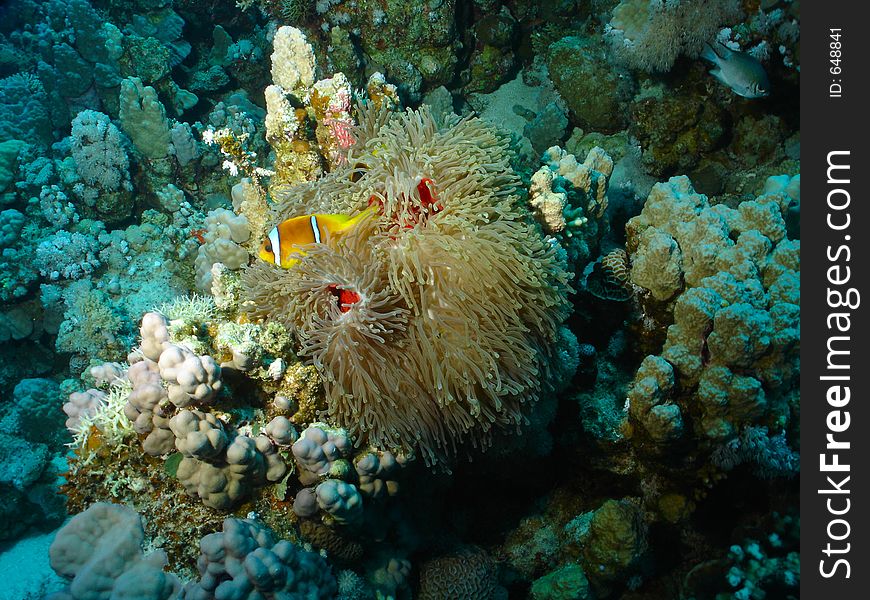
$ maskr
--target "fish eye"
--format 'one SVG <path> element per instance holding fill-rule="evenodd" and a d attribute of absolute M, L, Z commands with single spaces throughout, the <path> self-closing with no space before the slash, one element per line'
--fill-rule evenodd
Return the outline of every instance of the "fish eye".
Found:
<path fill-rule="evenodd" d="M 273 251 L 272 245 L 270 241 L 266 241 L 264 245 L 264 250 L 269 253 L 272 253 Z"/>
<path fill-rule="evenodd" d="M 350 174 L 350 181 L 355 183 L 361 179 L 366 172 L 368 168 L 365 164 L 361 163 L 356 163 L 353 169 Z"/>

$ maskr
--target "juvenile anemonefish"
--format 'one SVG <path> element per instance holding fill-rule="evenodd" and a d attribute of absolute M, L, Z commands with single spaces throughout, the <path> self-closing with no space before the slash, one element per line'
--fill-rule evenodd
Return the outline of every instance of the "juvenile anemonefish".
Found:
<path fill-rule="evenodd" d="M 259 255 L 262 260 L 283 268 L 290 268 L 306 255 L 299 247 L 314 243 L 326 243 L 331 237 L 339 235 L 351 229 L 363 219 L 377 210 L 376 206 L 372 206 L 353 217 L 341 214 L 317 214 L 294 217 L 284 221 L 273 228 L 260 246 Z"/>
<path fill-rule="evenodd" d="M 444 209 L 438 197 L 434 181 L 426 177 L 419 177 L 415 186 L 419 200 L 419 205 L 409 201 L 401 217 L 395 209 L 394 214 L 386 216 L 406 229 L 411 229 L 420 222 L 424 214 L 433 214 Z M 382 199 L 373 194 L 368 201 L 370 207 L 375 207 L 382 212 L 384 204 Z M 410 194 L 406 196 L 401 194 L 407 198 Z"/>
<path fill-rule="evenodd" d="M 421 178 L 416 187 L 419 195 L 422 206 L 433 211 L 437 211 L 442 209 L 435 190 L 435 185 L 432 179 L 425 177 Z"/>

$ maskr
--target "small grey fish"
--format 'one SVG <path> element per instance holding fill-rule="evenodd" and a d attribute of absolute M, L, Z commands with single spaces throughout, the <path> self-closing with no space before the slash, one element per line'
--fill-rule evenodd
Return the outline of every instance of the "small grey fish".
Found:
<path fill-rule="evenodd" d="M 757 59 L 746 53 L 732 50 L 717 43 L 717 51 L 707 44 L 700 56 L 716 66 L 709 73 L 740 96 L 751 99 L 764 97 L 769 95 L 771 87 L 766 73 L 762 65 Z"/>

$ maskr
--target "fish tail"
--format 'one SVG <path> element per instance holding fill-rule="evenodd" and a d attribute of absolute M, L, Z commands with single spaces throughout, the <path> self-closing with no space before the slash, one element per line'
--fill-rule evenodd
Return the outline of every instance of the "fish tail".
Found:
<path fill-rule="evenodd" d="M 706 44 L 701 52 L 700 56 L 704 59 L 714 64 L 714 65 L 718 65 L 722 59 L 716 52 L 710 44 Z"/>
<path fill-rule="evenodd" d="M 341 227 L 342 231 L 348 230 L 370 216 L 377 214 L 379 208 L 376 204 L 368 207 L 358 214 L 346 221 Z"/>

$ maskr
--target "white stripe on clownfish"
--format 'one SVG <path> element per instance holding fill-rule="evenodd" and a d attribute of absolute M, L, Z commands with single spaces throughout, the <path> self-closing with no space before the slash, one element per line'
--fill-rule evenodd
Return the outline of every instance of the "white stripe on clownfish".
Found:
<path fill-rule="evenodd" d="M 315 243 L 321 243 L 321 236 L 318 225 L 316 215 L 312 215 L 310 219 L 311 226 L 315 239 Z"/>
<path fill-rule="evenodd" d="M 269 235 L 269 239 L 271 243 L 274 256 L 275 264 L 280 267 L 281 265 L 281 250 L 280 237 L 277 226 L 270 231 Z"/>

